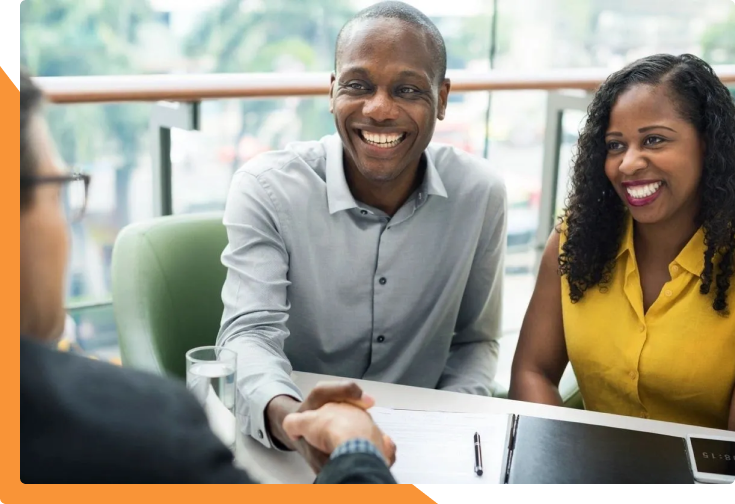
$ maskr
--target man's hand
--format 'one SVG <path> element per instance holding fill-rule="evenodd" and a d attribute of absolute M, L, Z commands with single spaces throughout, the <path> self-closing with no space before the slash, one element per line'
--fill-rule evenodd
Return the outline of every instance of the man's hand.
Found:
<path fill-rule="evenodd" d="M 283 427 L 293 441 L 304 438 L 308 444 L 325 454 L 329 454 L 344 442 L 357 438 L 366 439 L 371 442 L 380 450 L 389 466 L 395 462 L 396 447 L 390 438 L 382 433 L 365 410 L 347 403 L 329 403 L 316 410 L 290 414 L 284 419 Z"/>
<path fill-rule="evenodd" d="M 284 431 L 283 422 L 288 414 L 319 409 L 326 404 L 332 402 L 343 402 L 351 404 L 359 408 L 367 409 L 373 406 L 374 402 L 373 398 L 363 393 L 359 386 L 353 382 L 320 382 L 314 388 L 303 403 L 289 396 L 278 396 L 271 400 L 266 408 L 266 420 L 272 437 L 283 446 L 298 451 L 306 460 L 314 471 L 318 473 L 329 458 L 329 454 L 312 446 L 304 439 L 294 440 Z"/>

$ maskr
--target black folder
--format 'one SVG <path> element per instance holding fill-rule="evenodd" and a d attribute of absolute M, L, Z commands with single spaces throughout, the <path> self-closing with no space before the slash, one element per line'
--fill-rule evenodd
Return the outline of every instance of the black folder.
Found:
<path fill-rule="evenodd" d="M 686 443 L 683 438 L 623 429 L 522 416 L 515 416 L 508 452 L 505 483 L 520 483 L 694 483 L 688 460 Z"/>

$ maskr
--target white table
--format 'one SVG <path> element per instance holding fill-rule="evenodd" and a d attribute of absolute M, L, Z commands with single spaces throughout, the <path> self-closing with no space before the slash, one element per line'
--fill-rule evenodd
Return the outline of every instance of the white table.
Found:
<path fill-rule="evenodd" d="M 361 380 L 353 380 L 376 399 L 376 406 L 431 411 L 514 414 L 606 426 L 684 437 L 688 434 L 724 435 L 721 430 L 622 416 L 487 397 Z M 237 444 L 237 462 L 257 478 L 264 482 L 279 483 L 312 483 L 315 477 L 305 461 L 296 452 L 285 453 L 265 448 L 250 437 L 238 435 Z M 342 380 L 330 376 L 296 372 L 291 376 L 305 395 L 320 381 Z"/>

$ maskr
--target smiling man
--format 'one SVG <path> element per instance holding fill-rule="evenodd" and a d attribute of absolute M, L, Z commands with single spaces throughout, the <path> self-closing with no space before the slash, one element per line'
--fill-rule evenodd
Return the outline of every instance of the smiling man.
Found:
<path fill-rule="evenodd" d="M 288 412 L 306 410 L 323 398 L 303 398 L 289 376 L 295 370 L 486 395 L 491 395 L 498 354 L 506 210 L 505 186 L 487 161 L 447 146 L 430 144 L 437 119 L 444 119 L 450 83 L 446 76 L 446 49 L 441 35 L 433 23 L 419 11 L 401 2 L 382 2 L 360 12 L 344 26 L 338 38 L 329 104 L 339 133 L 318 141 L 293 143 L 281 151 L 267 153 L 250 161 L 234 175 L 224 219 L 230 241 L 221 259 L 229 271 L 222 295 L 225 309 L 217 342 L 238 351 L 239 412 L 244 430 L 266 445 L 299 450 L 315 468 L 324 460 L 324 455 L 302 441 L 294 442 L 283 433 L 282 420 Z"/>

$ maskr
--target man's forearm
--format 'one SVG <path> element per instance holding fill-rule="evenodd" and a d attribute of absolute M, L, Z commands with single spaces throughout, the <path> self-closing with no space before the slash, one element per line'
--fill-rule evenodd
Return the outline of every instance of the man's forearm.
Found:
<path fill-rule="evenodd" d="M 480 341 L 469 343 L 457 344 L 453 345 L 450 355 L 441 378 L 437 386 L 438 389 L 480 395 L 492 395 L 493 389 L 493 382 L 497 366 L 498 350 L 498 341 Z"/>
<path fill-rule="evenodd" d="M 266 424 L 272 440 L 279 444 L 278 448 L 294 450 L 295 448 L 294 442 L 289 438 L 283 428 L 283 421 L 287 415 L 297 411 L 302 403 L 290 396 L 284 395 L 280 395 L 273 398 L 268 404 L 265 411 L 266 417 Z"/>

